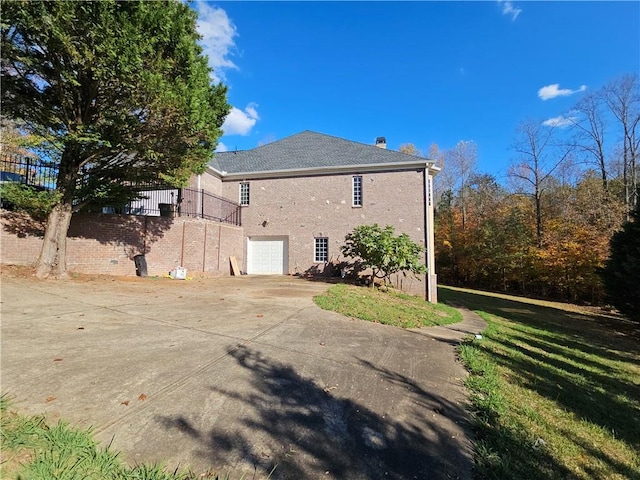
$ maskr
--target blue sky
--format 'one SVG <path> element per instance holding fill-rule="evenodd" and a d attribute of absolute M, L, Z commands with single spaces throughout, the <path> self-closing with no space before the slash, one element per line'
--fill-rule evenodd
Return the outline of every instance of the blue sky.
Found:
<path fill-rule="evenodd" d="M 548 121 L 566 114 L 584 92 L 595 90 L 626 73 L 640 72 L 640 2 L 520 2 L 514 1 L 428 2 L 196 2 L 191 5 L 199 12 L 199 28 L 216 80 L 229 86 L 228 100 L 234 107 L 227 119 L 219 149 L 249 149 L 308 129 L 372 145 L 378 136 L 386 136 L 388 148 L 396 150 L 404 143 L 412 143 L 425 153 L 434 142 L 442 149 L 450 149 L 460 140 L 474 141 L 478 147 L 478 170 L 502 177 L 514 153 L 510 150 L 518 123 L 527 120 Z"/>

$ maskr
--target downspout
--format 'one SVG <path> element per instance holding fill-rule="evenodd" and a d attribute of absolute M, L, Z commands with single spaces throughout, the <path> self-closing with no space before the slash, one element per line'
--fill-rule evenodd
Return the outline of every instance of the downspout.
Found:
<path fill-rule="evenodd" d="M 425 255 L 425 264 L 427 268 L 427 272 L 425 276 L 425 292 L 424 296 L 425 300 L 430 301 L 429 294 L 430 290 L 429 285 L 429 275 L 428 246 L 429 242 L 428 237 L 429 237 L 428 220 L 428 198 L 427 189 L 428 183 L 427 179 L 428 171 L 428 167 L 425 167 L 423 171 L 423 203 L 424 207 L 423 214 L 424 239 Z"/>
<path fill-rule="evenodd" d="M 218 238 L 217 249 L 218 247 L 217 256 L 217 271 L 220 272 L 220 261 L 221 241 L 221 226 L 222 225 L 218 224 Z"/>
<path fill-rule="evenodd" d="M 183 221 L 182 237 L 181 250 L 181 255 L 180 266 L 184 266 L 184 258 L 185 240 L 185 236 L 186 222 Z"/>
<path fill-rule="evenodd" d="M 424 217 L 425 215 L 425 237 L 427 276 L 426 289 L 427 289 L 426 296 L 428 302 L 437 303 L 437 277 L 435 269 L 434 229 L 433 183 L 433 177 L 430 173 L 428 165 L 424 171 L 424 186 L 425 208 Z"/>
<path fill-rule="evenodd" d="M 197 202 L 199 211 L 197 213 L 197 217 L 199 218 L 203 218 L 203 198 L 201 186 L 201 175 L 197 175 L 197 190 L 198 198 Z"/>
<path fill-rule="evenodd" d="M 428 274 L 429 293 L 428 300 L 432 303 L 438 303 L 438 277 L 436 273 L 435 231 L 434 226 L 435 225 L 433 209 L 433 176 L 427 167 L 425 171 L 427 183 L 426 185 L 427 191 L 427 208 L 426 212 L 427 220 L 427 264 Z"/>

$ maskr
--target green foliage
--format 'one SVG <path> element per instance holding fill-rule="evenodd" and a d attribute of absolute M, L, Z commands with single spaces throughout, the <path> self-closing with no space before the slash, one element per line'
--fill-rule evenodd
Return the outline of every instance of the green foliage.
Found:
<path fill-rule="evenodd" d="M 610 243 L 610 257 L 606 262 L 602 274 L 607 294 L 610 301 L 618 310 L 636 321 L 640 322 L 640 201 L 633 212 L 630 221 L 624 223 L 623 228 L 612 236 Z"/>
<path fill-rule="evenodd" d="M 346 316 L 374 322 L 406 328 L 417 328 L 423 326 L 443 325 L 459 322 L 463 319 L 460 312 L 453 308 L 442 304 L 432 304 L 419 297 L 396 292 L 390 289 L 386 292 L 343 284 L 333 285 L 326 293 L 314 297 L 315 304 L 326 310 L 334 311 Z"/>
<path fill-rule="evenodd" d="M 110 186 L 121 188 L 136 182 L 161 180 L 172 185 L 181 185 L 194 173 L 202 172 L 210 159 L 221 132 L 220 128 L 230 108 L 226 99 L 226 86 L 210 84 L 210 69 L 199 45 L 195 27 L 196 13 L 183 2 L 168 0 L 154 2 L 101 0 L 92 2 L 63 1 L 51 2 L 9 2 L 3 5 L 2 23 L 3 79 L 2 97 L 3 113 L 30 126 L 31 132 L 45 138 L 48 143 L 47 156 L 60 164 L 58 187 L 66 204 L 90 201 L 97 186 L 101 186 L 101 195 Z"/>
<path fill-rule="evenodd" d="M 426 273 L 426 266 L 420 261 L 424 248 L 414 243 L 405 233 L 395 237 L 393 227 L 388 225 L 383 229 L 376 224 L 372 225 L 362 225 L 357 227 L 345 237 L 345 244 L 341 249 L 342 254 L 348 257 L 361 259 L 363 267 L 372 269 L 374 277 L 383 278 L 388 281 L 391 275 L 400 272 L 406 275 L 406 271 L 417 275 Z"/>
<path fill-rule="evenodd" d="M 60 195 L 55 192 L 44 190 L 37 190 L 33 187 L 13 182 L 5 182 L 0 187 L 0 194 L 3 206 L 10 206 L 13 210 L 25 212 L 37 219 L 44 219 L 50 212 L 55 204 L 59 202 Z"/>

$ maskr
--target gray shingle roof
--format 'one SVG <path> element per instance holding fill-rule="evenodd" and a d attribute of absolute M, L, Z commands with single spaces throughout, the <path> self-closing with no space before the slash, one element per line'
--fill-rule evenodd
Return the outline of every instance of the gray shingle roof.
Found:
<path fill-rule="evenodd" d="M 217 152 L 209 165 L 220 172 L 231 174 L 321 168 L 342 167 L 365 165 L 404 163 L 420 161 L 427 162 L 424 158 L 385 149 L 307 130 L 263 146 L 248 150 L 233 152 Z"/>

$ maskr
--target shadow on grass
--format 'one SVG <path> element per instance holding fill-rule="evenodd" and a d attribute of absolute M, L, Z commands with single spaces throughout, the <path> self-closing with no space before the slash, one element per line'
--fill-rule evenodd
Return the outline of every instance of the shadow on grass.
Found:
<path fill-rule="evenodd" d="M 640 365 L 640 332 L 637 325 L 622 318 L 618 319 L 607 315 L 574 313 L 557 308 L 502 298 L 444 287 L 440 289 L 439 296 L 443 302 L 491 314 L 509 321 L 495 330 L 487 330 L 484 335 L 493 342 L 489 353 L 495 362 L 511 370 L 511 382 L 516 383 L 555 403 L 564 410 L 574 413 L 577 419 L 597 425 L 610 432 L 636 450 L 640 449 L 640 421 L 637 402 L 640 397 L 640 383 L 633 373 L 635 366 Z M 589 452 L 609 465 L 612 470 L 629 479 L 628 468 L 600 452 Z M 513 445 L 511 449 L 531 449 L 530 444 Z M 534 469 L 533 460 L 527 463 Z"/>
<path fill-rule="evenodd" d="M 456 306 L 463 306 L 472 310 L 479 310 L 494 315 L 499 316 L 524 325 L 553 330 L 552 341 L 557 341 L 558 335 L 562 335 L 563 345 L 569 348 L 582 350 L 586 353 L 604 357 L 616 361 L 630 361 L 640 365 L 640 325 L 624 318 L 607 315 L 577 313 L 546 306 L 537 305 L 512 299 L 505 299 L 476 292 L 461 291 L 439 286 L 438 295 L 441 302 Z"/>
<path fill-rule="evenodd" d="M 263 479 L 277 464 L 272 479 L 303 479 L 326 478 L 371 480 L 384 478 L 395 479 L 434 479 L 469 478 L 472 460 L 461 451 L 459 438 L 452 438 L 450 429 L 444 428 L 442 422 L 462 422 L 466 414 L 461 406 L 426 391 L 409 378 L 361 359 L 359 365 L 397 387 L 394 391 L 404 391 L 402 400 L 410 406 L 401 412 L 393 411 L 393 405 L 387 414 L 377 413 L 354 400 L 338 397 L 297 372 L 294 367 L 269 358 L 257 350 L 240 345 L 227 349 L 239 366 L 250 372 L 250 388 L 233 391 L 211 388 L 242 411 L 240 426 L 231 426 L 202 431 L 183 417 L 164 417 L 160 419 L 166 428 L 176 430 L 197 440 L 201 446 L 201 455 L 212 465 L 237 465 L 248 462 Z"/>

